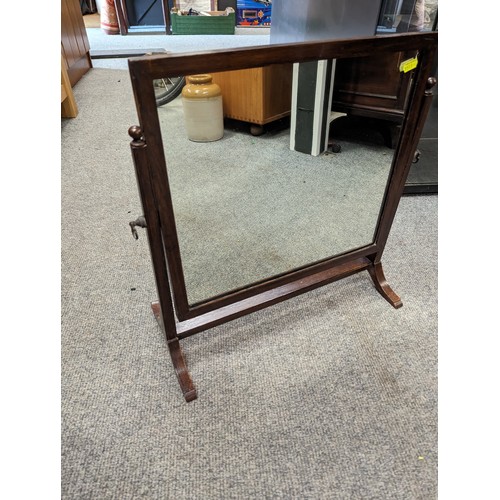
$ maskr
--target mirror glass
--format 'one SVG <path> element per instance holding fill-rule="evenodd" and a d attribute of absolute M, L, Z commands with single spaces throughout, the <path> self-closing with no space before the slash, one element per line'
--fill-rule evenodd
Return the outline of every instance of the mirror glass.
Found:
<path fill-rule="evenodd" d="M 340 94 L 335 87 L 340 61 L 318 62 L 271 66 L 210 74 L 222 95 L 210 91 L 202 98 L 195 93 L 210 83 L 199 78 L 197 91 L 184 87 L 184 93 L 157 108 L 160 122 L 188 300 L 190 305 L 370 244 L 373 240 L 394 156 L 398 124 L 358 113 L 334 110 Z M 162 82 L 155 81 L 157 93 L 162 94 Z M 361 82 L 354 81 L 353 88 Z"/>

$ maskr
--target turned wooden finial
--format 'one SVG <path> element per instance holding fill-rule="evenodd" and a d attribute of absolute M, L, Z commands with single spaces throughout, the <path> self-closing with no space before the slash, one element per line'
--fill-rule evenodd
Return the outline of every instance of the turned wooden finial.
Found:
<path fill-rule="evenodd" d="M 432 88 L 436 85 L 437 81 L 438 80 L 434 77 L 432 76 L 428 78 L 426 84 L 425 92 L 427 95 L 432 94 Z"/>
<path fill-rule="evenodd" d="M 137 125 L 134 125 L 129 128 L 128 133 L 131 138 L 135 141 L 140 141 L 143 139 L 143 135 L 141 127 Z"/>

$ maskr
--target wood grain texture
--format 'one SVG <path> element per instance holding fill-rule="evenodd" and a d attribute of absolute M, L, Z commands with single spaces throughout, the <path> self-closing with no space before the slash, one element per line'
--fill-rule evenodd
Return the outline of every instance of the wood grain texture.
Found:
<path fill-rule="evenodd" d="M 293 44 L 279 44 L 262 47 L 252 47 L 227 50 L 222 49 L 189 54 L 152 55 L 145 58 L 130 58 L 129 65 L 132 74 L 141 74 L 151 79 L 200 73 L 209 73 L 262 67 L 274 64 L 287 64 L 298 62 L 316 61 L 323 59 L 336 59 L 372 56 L 375 52 L 379 54 L 410 50 L 423 49 L 430 47 L 436 42 L 437 33 L 408 33 L 397 35 L 382 35 L 370 37 L 319 42 L 305 42 Z"/>
<path fill-rule="evenodd" d="M 68 75 L 66 65 L 62 56 L 61 57 L 61 116 L 67 118 L 75 118 L 78 114 L 78 108 L 75 100 L 70 81 Z"/>
<path fill-rule="evenodd" d="M 367 258 L 359 258 L 338 266 L 306 277 L 302 279 L 263 291 L 256 295 L 245 298 L 238 302 L 223 306 L 192 319 L 177 323 L 177 334 L 179 338 L 183 338 L 239 317 L 243 314 L 247 314 L 280 302 L 359 272 L 369 268 L 371 264 Z"/>
<path fill-rule="evenodd" d="M 393 290 L 388 283 L 385 277 L 381 263 L 379 263 L 369 266 L 368 270 L 376 289 L 382 296 L 386 300 L 395 308 L 397 309 L 403 306 L 403 304 L 400 298 Z"/>
<path fill-rule="evenodd" d="M 168 346 L 171 358 L 177 377 L 180 386 L 186 402 L 191 402 L 197 398 L 197 392 L 195 388 L 186 363 L 178 338 L 166 341 Z M 154 315 L 162 331 L 165 331 L 163 321 L 163 314 L 159 302 L 155 302 L 150 305 Z"/>
<path fill-rule="evenodd" d="M 61 0 L 61 40 L 62 52 L 71 86 L 74 86 L 81 78 L 92 66 L 91 60 L 89 55 L 90 47 L 81 11 L 79 0 Z"/>
<path fill-rule="evenodd" d="M 401 73 L 399 67 L 401 62 L 415 55 L 415 51 L 404 51 L 384 54 L 373 54 L 368 57 L 349 59 L 342 59 L 338 61 L 335 73 L 335 81 L 331 107 L 334 111 L 386 119 L 401 122 L 404 117 L 404 111 L 409 89 L 411 73 Z"/>
<path fill-rule="evenodd" d="M 214 83 L 218 84 L 222 90 L 224 115 L 225 117 L 259 125 L 264 125 L 290 114 L 291 100 L 292 64 L 278 65 L 225 72 L 212 73 Z"/>

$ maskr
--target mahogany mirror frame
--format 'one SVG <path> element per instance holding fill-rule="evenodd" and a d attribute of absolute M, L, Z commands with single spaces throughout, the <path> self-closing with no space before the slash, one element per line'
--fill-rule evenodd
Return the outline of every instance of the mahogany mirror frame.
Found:
<path fill-rule="evenodd" d="M 437 32 L 426 32 L 356 38 L 341 40 L 274 45 L 174 55 L 153 55 L 129 59 L 129 69 L 140 125 L 130 127 L 131 147 L 147 232 L 158 297 L 158 301 L 152 304 L 153 312 L 165 335 L 172 360 L 185 400 L 190 401 L 196 399 L 197 393 L 187 368 L 180 344 L 181 339 L 364 270 L 368 271 L 378 292 L 395 308 L 402 307 L 402 302 L 386 281 L 382 268 L 381 259 L 432 99 L 432 88 L 437 81 L 430 74 L 437 46 Z M 258 282 L 196 304 L 188 303 L 163 143 L 152 80 L 164 77 L 245 69 L 276 64 L 372 56 L 383 52 L 418 51 L 418 64 L 414 71 L 398 146 L 395 150 L 393 161 L 373 241 L 367 245 Z"/>

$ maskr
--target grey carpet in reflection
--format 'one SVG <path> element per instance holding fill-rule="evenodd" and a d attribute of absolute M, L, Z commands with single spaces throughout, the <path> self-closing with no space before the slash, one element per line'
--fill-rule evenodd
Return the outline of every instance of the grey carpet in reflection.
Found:
<path fill-rule="evenodd" d="M 182 344 L 200 398 L 189 405 L 183 401 L 164 340 L 148 306 L 156 296 L 146 237 L 142 231 L 139 241 L 133 240 L 127 223 L 141 213 L 127 134 L 128 127 L 137 121 L 127 72 L 95 69 L 85 76 L 74 89 L 80 112 L 76 119 L 62 121 L 62 498 L 149 499 L 296 499 L 428 499 L 437 497 L 437 196 L 407 197 L 401 202 L 384 257 L 386 276 L 404 301 L 404 308 L 394 311 L 376 292 L 365 272 L 184 340 Z"/>
<path fill-rule="evenodd" d="M 180 98 L 158 110 L 163 136 L 187 291 L 190 302 L 198 302 L 241 287 L 368 244 L 372 242 L 394 152 L 384 145 L 381 134 L 365 137 L 359 132 L 337 141 L 342 147 L 342 153 L 315 157 L 289 150 L 289 128 L 268 131 L 266 135 L 254 137 L 248 133 L 248 127 L 226 127 L 224 136 L 219 142 L 199 143 L 188 140 L 184 125 L 182 102 Z"/>

